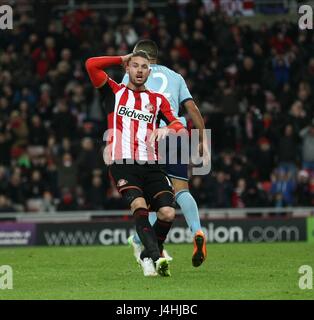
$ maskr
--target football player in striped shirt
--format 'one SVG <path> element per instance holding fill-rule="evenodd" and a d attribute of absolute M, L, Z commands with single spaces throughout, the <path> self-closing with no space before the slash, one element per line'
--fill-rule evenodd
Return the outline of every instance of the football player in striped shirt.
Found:
<path fill-rule="evenodd" d="M 86 67 L 93 85 L 105 94 L 108 124 L 107 145 L 106 151 L 110 174 L 116 185 L 118 190 L 127 201 L 135 219 L 136 230 L 139 237 L 144 246 L 139 258 L 145 276 L 154 276 L 158 273 L 162 276 L 170 276 L 168 260 L 162 256 L 162 248 L 175 216 L 173 187 L 170 180 L 162 169 L 158 162 L 157 142 L 167 136 L 171 130 L 177 132 L 181 130 L 186 131 L 180 121 L 175 117 L 168 101 L 163 95 L 147 89 L 145 84 L 150 72 L 149 56 L 143 51 L 139 51 L 130 55 L 110 57 L 106 56 L 90 58 L 86 61 Z M 120 65 L 126 62 L 126 69 L 129 75 L 129 80 L 126 85 L 117 83 L 106 74 L 104 68 L 114 65 Z M 149 209 L 157 211 L 157 219 L 153 226 L 148 221 Z M 159 128 L 160 119 L 165 122 L 166 126 Z"/>

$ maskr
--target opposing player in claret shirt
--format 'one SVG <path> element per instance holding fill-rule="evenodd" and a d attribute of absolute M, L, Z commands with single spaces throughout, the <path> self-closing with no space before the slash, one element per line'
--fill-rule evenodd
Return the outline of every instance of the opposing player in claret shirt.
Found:
<path fill-rule="evenodd" d="M 209 161 L 209 152 L 207 146 L 206 136 L 203 134 L 205 129 L 204 122 L 199 110 L 192 97 L 182 76 L 163 65 L 157 64 L 158 52 L 158 48 L 155 42 L 149 39 L 145 39 L 139 41 L 135 46 L 133 52 L 140 50 L 144 51 L 150 56 L 151 72 L 146 83 L 147 88 L 163 94 L 170 102 L 176 116 L 178 116 L 181 106 L 184 106 L 192 120 L 195 128 L 199 129 L 199 151 L 203 158 L 204 164 Z M 194 247 L 192 257 L 192 264 L 195 268 L 199 266 L 206 260 L 206 239 L 201 227 L 197 204 L 193 197 L 189 191 L 188 180 L 188 165 L 180 158 L 181 152 L 181 142 L 179 138 L 178 144 L 178 148 L 167 147 L 167 157 L 166 171 L 172 182 L 175 192 L 175 199 L 184 214 L 187 223 L 193 235 L 194 241 Z M 137 234 L 130 237 L 128 241 L 133 247 L 135 256 L 138 261 L 141 250 L 140 240 Z M 157 220 L 155 213 L 151 212 L 149 218 L 152 225 Z M 173 164 L 169 160 L 175 152 L 177 157 L 177 163 Z M 123 78 L 122 83 L 127 83 L 129 79 L 128 73 Z M 180 117 L 181 123 L 186 126 L 186 121 L 184 117 Z M 172 259 L 164 249 L 164 256 L 171 260 Z M 166 125 L 165 123 L 161 122 L 161 126 Z"/>
<path fill-rule="evenodd" d="M 111 132 L 109 142 L 110 152 L 107 160 L 110 164 L 109 169 L 110 174 L 116 184 L 118 190 L 128 202 L 135 219 L 136 230 L 144 247 L 139 259 L 145 276 L 154 276 L 158 274 L 162 276 L 170 276 L 169 261 L 162 256 L 162 248 L 175 216 L 173 188 L 171 182 L 158 163 L 158 156 L 156 142 L 166 137 L 170 131 L 184 131 L 184 127 L 174 115 L 167 99 L 161 94 L 146 89 L 145 84 L 150 72 L 149 56 L 143 51 L 138 52 L 124 56 L 106 56 L 90 58 L 86 62 L 86 66 L 90 79 L 95 87 L 103 90 L 107 99 L 106 103 L 108 115 L 108 127 Z M 107 75 L 103 69 L 112 65 L 125 64 L 130 79 L 127 85 L 117 83 Z M 153 226 L 149 222 L 148 218 L 149 212 L 148 207 L 157 212 L 157 219 Z M 161 119 L 168 125 L 162 128 L 157 128 Z"/>

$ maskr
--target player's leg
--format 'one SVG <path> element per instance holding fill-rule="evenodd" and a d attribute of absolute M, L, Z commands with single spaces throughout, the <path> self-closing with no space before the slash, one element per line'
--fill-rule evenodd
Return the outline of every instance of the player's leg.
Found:
<path fill-rule="evenodd" d="M 134 216 L 136 229 L 147 253 L 146 259 L 137 260 L 141 263 L 145 274 L 144 262 L 150 259 L 156 261 L 160 258 L 160 254 L 156 236 L 154 231 L 148 220 L 149 211 L 143 192 L 143 182 L 141 178 L 141 173 L 142 169 L 141 166 L 127 165 L 119 165 L 115 164 L 110 166 L 109 170 L 111 177 L 116 184 L 118 190 L 126 201 L 127 201 Z"/>
<path fill-rule="evenodd" d="M 130 246 L 132 246 L 134 252 L 134 256 L 135 256 L 138 262 L 139 262 L 140 256 L 141 251 L 142 253 L 142 244 L 140 239 L 137 233 L 135 233 L 128 238 L 128 242 Z M 149 215 L 149 221 L 152 226 L 154 225 L 157 220 L 157 213 L 155 212 L 150 212 Z M 173 259 L 169 254 L 167 250 L 165 249 L 163 249 L 162 254 L 162 256 L 166 258 L 168 261 L 172 261 Z"/>
<path fill-rule="evenodd" d="M 168 175 L 171 179 L 175 192 L 175 199 L 177 203 L 180 207 L 183 213 L 187 223 L 193 235 L 197 232 L 201 230 L 198 207 L 195 200 L 189 191 L 188 180 L 188 167 L 190 152 L 189 146 L 189 142 L 181 140 L 184 137 L 178 137 L 176 141 L 176 145 L 170 145 L 174 143 L 173 139 L 169 139 L 167 146 L 167 151 L 166 160 L 167 158 L 166 168 L 165 168 Z"/>
<path fill-rule="evenodd" d="M 177 203 L 180 207 L 183 213 L 187 223 L 193 235 L 202 230 L 201 227 L 198 208 L 197 204 L 195 200 L 189 191 L 188 181 L 184 179 L 175 178 L 171 177 L 171 179 L 175 192 L 175 199 Z"/>
<path fill-rule="evenodd" d="M 160 256 L 159 248 L 157 242 L 157 238 L 153 228 L 150 224 L 148 218 L 149 213 L 145 199 L 143 197 L 139 197 L 134 199 L 131 203 L 131 208 L 135 221 L 136 230 L 139 236 L 141 241 L 143 244 L 148 257 L 152 258 L 153 261 L 157 261 Z M 131 190 L 127 191 L 130 195 Z M 141 258 L 145 258 L 142 255 Z"/>
<path fill-rule="evenodd" d="M 155 223 L 157 219 L 157 215 L 156 212 L 150 212 L 149 217 L 149 223 L 150 221 L 151 225 L 155 225 L 153 224 Z M 138 244 L 142 243 L 140 241 L 140 239 L 139 237 L 136 233 L 133 237 L 133 241 Z"/>
<path fill-rule="evenodd" d="M 193 235 L 202 230 L 201 227 L 198 208 L 197 204 L 195 200 L 189 191 L 188 180 L 188 164 L 178 163 L 176 164 L 167 164 L 166 169 L 168 175 L 171 179 L 174 188 L 175 194 L 175 199 L 177 203 L 180 207 L 188 225 Z"/>
<path fill-rule="evenodd" d="M 197 204 L 195 200 L 189 191 L 188 181 L 179 179 L 172 178 L 172 183 L 174 187 L 175 193 L 175 198 L 183 213 L 187 223 L 193 235 L 194 248 L 192 258 L 192 262 L 193 266 L 197 267 L 201 265 L 205 260 L 207 255 L 206 246 L 206 239 L 201 227 L 198 208 Z"/>
<path fill-rule="evenodd" d="M 164 172 L 159 169 L 159 166 L 155 166 L 156 170 L 151 170 L 145 183 L 145 194 L 150 204 L 152 209 L 157 212 L 157 218 L 153 226 L 157 239 L 160 252 L 162 256 L 163 248 L 163 244 L 166 239 L 169 232 L 173 223 L 175 216 L 175 212 L 174 197 L 173 188 L 170 179 L 166 176 Z M 168 266 L 168 262 L 166 258 L 164 258 L 158 262 L 162 262 L 161 266 L 156 263 L 156 268 L 159 273 L 164 276 L 169 276 L 170 272 Z"/>
<path fill-rule="evenodd" d="M 133 200 L 130 206 L 134 216 L 137 233 L 139 236 L 144 246 L 144 250 L 142 251 L 140 255 L 139 262 L 143 269 L 144 276 L 156 276 L 157 274 L 154 263 L 160 258 L 159 248 L 157 242 L 157 238 L 153 229 L 148 220 L 148 215 L 149 213 L 145 199 L 142 197 L 138 197 Z M 145 254 L 143 255 L 143 251 Z"/>

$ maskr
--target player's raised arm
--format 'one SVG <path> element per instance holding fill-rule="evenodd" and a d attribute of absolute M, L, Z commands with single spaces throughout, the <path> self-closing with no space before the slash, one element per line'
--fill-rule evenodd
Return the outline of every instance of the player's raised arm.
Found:
<path fill-rule="evenodd" d="M 92 82 L 94 86 L 94 87 L 99 88 L 103 86 L 107 81 L 108 80 L 108 76 L 106 72 L 104 70 L 105 68 L 114 65 L 120 65 L 129 60 L 129 58 L 134 54 L 127 54 L 129 55 L 121 56 L 107 56 L 93 57 L 88 59 L 85 64 L 87 71 Z"/>

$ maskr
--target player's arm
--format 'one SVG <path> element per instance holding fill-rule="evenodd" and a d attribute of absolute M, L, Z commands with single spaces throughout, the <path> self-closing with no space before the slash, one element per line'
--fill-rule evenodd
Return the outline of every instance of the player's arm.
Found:
<path fill-rule="evenodd" d="M 199 109 L 195 103 L 194 100 L 190 99 L 183 102 L 183 105 L 187 111 L 187 112 L 189 116 L 192 120 L 194 127 L 199 130 L 200 133 L 205 129 L 205 126 L 203 118 L 199 110 Z M 200 135 L 200 142 L 203 142 L 203 135 L 201 133 Z"/>
<path fill-rule="evenodd" d="M 162 101 L 160 107 L 159 115 L 158 115 L 167 125 L 167 126 L 160 128 L 155 129 L 152 134 L 150 138 L 150 143 L 152 144 L 156 141 L 163 139 L 172 131 L 178 132 L 182 130 L 182 131 L 186 131 L 185 127 L 182 124 L 178 118 L 176 118 L 168 101 L 164 96 L 161 96 Z"/>
<path fill-rule="evenodd" d="M 92 83 L 96 88 L 100 88 L 106 83 L 108 79 L 108 74 L 103 70 L 106 68 L 113 65 L 120 65 L 128 61 L 132 54 L 128 54 L 130 55 L 120 56 L 106 56 L 94 57 L 87 59 L 85 65 L 90 78 Z"/>
<path fill-rule="evenodd" d="M 199 130 L 199 151 L 200 155 L 204 157 L 204 164 L 208 164 L 210 155 L 209 154 L 207 137 L 205 133 L 205 126 L 203 118 L 189 91 L 185 82 L 181 75 L 180 87 L 180 91 L 179 96 L 181 104 L 184 106 L 189 116 L 192 120 L 194 127 Z"/>
<path fill-rule="evenodd" d="M 205 128 L 204 122 L 200 112 L 192 97 L 192 96 L 182 76 L 180 74 L 179 78 L 180 78 L 179 100 L 181 105 L 183 105 L 188 113 L 193 122 L 195 128 L 199 129 L 200 139 L 201 144 L 203 141 L 203 135 L 202 133 Z"/>

